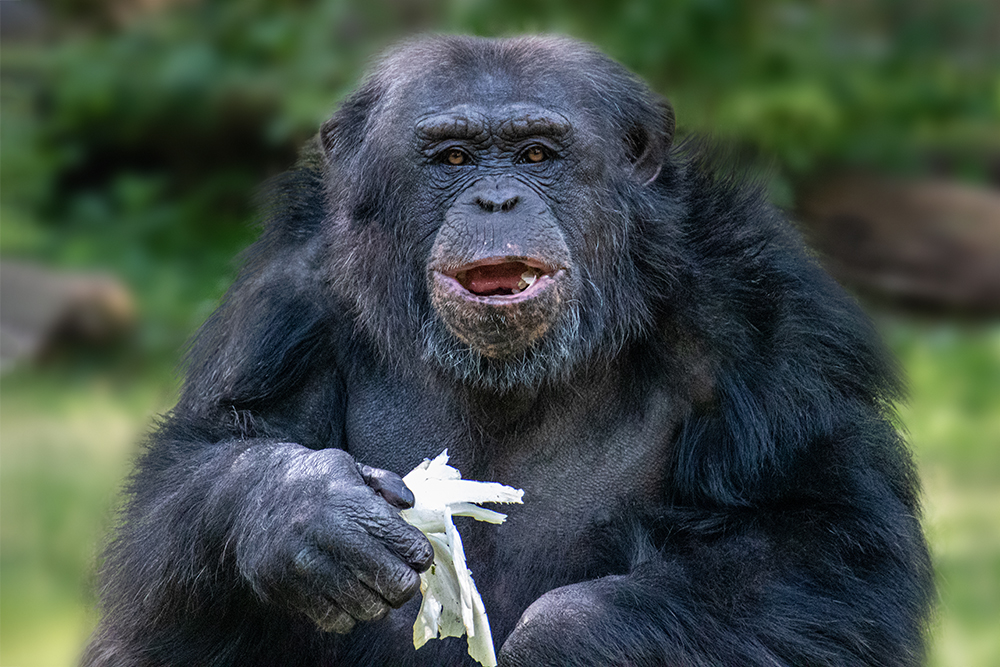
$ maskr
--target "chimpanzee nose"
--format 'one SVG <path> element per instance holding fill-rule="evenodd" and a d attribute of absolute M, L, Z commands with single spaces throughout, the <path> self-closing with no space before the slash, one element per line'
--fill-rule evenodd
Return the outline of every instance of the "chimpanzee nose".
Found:
<path fill-rule="evenodd" d="M 485 212 L 491 213 L 498 212 L 507 212 L 513 209 L 520 199 L 519 195 L 507 193 L 495 193 L 499 196 L 488 196 L 480 195 L 475 198 L 475 203 Z"/>
<path fill-rule="evenodd" d="M 509 178 L 485 178 L 474 184 L 469 190 L 469 197 L 472 201 L 483 213 L 505 213 L 511 210 L 521 201 L 521 197 L 524 193 L 524 185 Z"/>

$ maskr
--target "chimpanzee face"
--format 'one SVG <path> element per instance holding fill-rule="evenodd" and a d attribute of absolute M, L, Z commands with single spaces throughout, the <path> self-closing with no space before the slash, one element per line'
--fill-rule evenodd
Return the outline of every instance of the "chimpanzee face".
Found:
<path fill-rule="evenodd" d="M 449 331 L 461 341 L 489 358 L 501 358 L 522 354 L 559 324 L 577 289 L 573 255 L 555 212 L 560 178 L 570 166 L 571 124 L 564 116 L 541 106 L 511 105 L 488 108 L 461 105 L 422 120 L 416 127 L 419 145 L 430 175 L 448 203 L 434 241 L 427 269 L 428 287 L 434 309 Z"/>
<path fill-rule="evenodd" d="M 380 90 L 364 113 L 366 132 L 358 138 L 358 150 L 370 156 L 356 164 L 367 173 L 356 190 L 377 192 L 353 207 L 354 221 L 339 233 L 356 234 L 370 224 L 382 229 L 383 240 L 350 244 L 353 258 L 361 247 L 385 246 L 382 258 L 372 254 L 356 272 L 376 276 L 391 255 L 398 257 L 397 278 L 382 280 L 397 302 L 395 323 L 406 319 L 400 311 L 418 311 L 422 355 L 464 378 L 489 383 L 534 382 L 568 368 L 633 323 L 607 320 L 619 310 L 641 319 L 633 303 L 619 309 L 607 307 L 633 284 L 635 268 L 627 243 L 635 217 L 623 199 L 655 178 L 669 142 L 669 128 L 659 107 L 641 86 L 616 92 L 623 107 L 647 106 L 647 122 L 624 122 L 596 110 L 608 105 L 608 91 L 601 88 L 602 69 L 617 66 L 568 42 L 515 42 L 492 63 L 471 62 L 459 54 L 408 52 L 382 69 L 386 79 L 369 84 Z M 330 123 L 323 137 L 334 154 L 339 144 Z M 423 277 L 411 285 L 402 277 L 409 267 Z M 393 214 L 376 216 L 372 212 L 384 207 L 392 199 Z M 435 64 L 416 76 L 424 57 Z M 370 316 L 384 328 L 388 318 Z M 620 85 L 621 71 L 613 72 Z"/>

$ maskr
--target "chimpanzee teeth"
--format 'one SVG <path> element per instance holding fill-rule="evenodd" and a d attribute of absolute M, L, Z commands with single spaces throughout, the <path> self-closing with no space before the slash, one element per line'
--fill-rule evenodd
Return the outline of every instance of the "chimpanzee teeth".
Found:
<path fill-rule="evenodd" d="M 519 290 L 523 290 L 530 284 L 526 282 L 526 281 L 522 279 L 517 284 L 517 289 Z"/>
<path fill-rule="evenodd" d="M 537 279 L 537 274 L 533 271 L 525 271 L 521 276 L 521 280 L 518 284 L 522 289 L 533 284 Z M 525 283 L 524 287 L 521 287 L 521 283 Z"/>

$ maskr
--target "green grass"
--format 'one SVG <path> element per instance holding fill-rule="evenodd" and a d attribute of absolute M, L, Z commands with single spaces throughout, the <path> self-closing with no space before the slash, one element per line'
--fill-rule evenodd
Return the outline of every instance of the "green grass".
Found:
<path fill-rule="evenodd" d="M 0 667 L 73 666 L 96 619 L 93 613 L 93 569 L 98 545 L 111 523 L 116 494 L 138 443 L 154 415 L 171 407 L 176 386 L 170 375 L 155 368 L 117 378 L 93 371 L 22 371 L 2 377 L 0 392 Z M 1000 665 L 1000 513 L 1000 326 L 930 325 L 895 319 L 881 323 L 889 341 L 900 357 L 911 379 L 912 401 L 901 409 L 925 484 L 925 521 L 937 568 L 942 602 L 933 627 L 931 665 L 937 667 Z"/>
<path fill-rule="evenodd" d="M 899 413 L 907 429 L 923 480 L 925 524 L 937 572 L 940 599 L 930 664 L 942 667 L 1000 665 L 1000 513 L 1000 327 L 964 327 L 952 325 L 920 326 L 895 322 L 884 327 L 889 341 L 903 362 L 911 383 L 911 400 Z"/>
<path fill-rule="evenodd" d="M 0 665 L 7 667 L 56 667 L 74 664 L 95 621 L 93 611 L 93 570 L 99 543 L 111 524 L 118 487 L 128 470 L 130 459 L 155 412 L 166 410 L 172 401 L 172 382 L 168 379 L 144 378 L 120 381 L 61 373 L 21 373 L 5 376 L 0 384 L 0 493 Z"/>

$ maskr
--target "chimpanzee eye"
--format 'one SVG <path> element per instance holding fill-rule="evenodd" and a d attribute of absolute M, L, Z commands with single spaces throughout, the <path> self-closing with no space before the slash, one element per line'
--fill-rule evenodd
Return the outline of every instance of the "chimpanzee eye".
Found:
<path fill-rule="evenodd" d="M 531 163 L 539 163 L 548 159 L 549 155 L 548 151 L 541 145 L 531 145 L 521 154 L 521 161 Z"/>
<path fill-rule="evenodd" d="M 467 154 L 460 149 L 453 148 L 446 151 L 445 156 L 445 161 L 449 164 L 456 166 L 462 165 L 467 163 L 469 158 Z"/>

